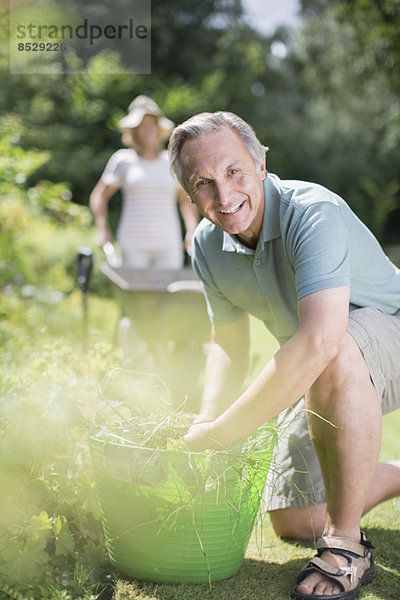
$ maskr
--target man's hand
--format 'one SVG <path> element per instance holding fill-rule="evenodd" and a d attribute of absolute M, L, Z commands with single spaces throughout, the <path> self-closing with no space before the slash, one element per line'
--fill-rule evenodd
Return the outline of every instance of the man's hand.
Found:
<path fill-rule="evenodd" d="M 202 451 L 207 449 L 214 450 L 224 450 L 224 445 L 213 437 L 213 433 L 212 428 L 213 422 L 203 422 L 191 426 L 188 432 L 184 437 L 184 440 L 189 450 L 194 451 Z"/>

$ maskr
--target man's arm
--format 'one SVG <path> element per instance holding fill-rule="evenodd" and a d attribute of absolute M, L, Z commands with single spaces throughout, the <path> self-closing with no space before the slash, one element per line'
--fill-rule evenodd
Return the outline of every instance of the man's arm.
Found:
<path fill-rule="evenodd" d="M 213 420 L 227 409 L 235 398 L 240 394 L 248 370 L 249 348 L 249 322 L 248 315 L 244 314 L 234 322 L 223 326 L 212 326 L 212 333 L 211 342 L 206 363 L 204 389 L 200 415 L 196 418 L 197 422 Z"/>
<path fill-rule="evenodd" d="M 278 415 L 282 411 L 292 405 L 307 392 L 313 383 L 337 354 L 347 326 L 349 299 L 349 287 L 337 287 L 316 292 L 301 299 L 298 304 L 299 327 L 295 335 L 276 353 L 249 387 L 225 412 L 212 422 L 192 426 L 184 440 L 191 450 L 202 450 L 208 448 L 219 448 L 228 446 Z"/>

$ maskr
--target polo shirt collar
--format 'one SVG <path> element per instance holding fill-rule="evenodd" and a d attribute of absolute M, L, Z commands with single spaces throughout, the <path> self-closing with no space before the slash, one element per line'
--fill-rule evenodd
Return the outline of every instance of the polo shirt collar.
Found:
<path fill-rule="evenodd" d="M 264 213 L 261 233 L 257 248 L 263 247 L 265 242 L 271 241 L 281 235 L 280 226 L 280 203 L 281 195 L 279 182 L 279 178 L 273 174 L 268 174 L 264 181 Z M 242 244 L 237 237 L 223 231 L 223 237 L 222 250 L 225 251 L 253 255 L 255 251 Z"/>

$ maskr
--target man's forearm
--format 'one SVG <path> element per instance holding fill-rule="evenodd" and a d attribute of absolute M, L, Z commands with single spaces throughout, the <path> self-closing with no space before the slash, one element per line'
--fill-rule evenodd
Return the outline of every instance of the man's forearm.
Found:
<path fill-rule="evenodd" d="M 223 348 L 218 343 L 211 343 L 206 363 L 204 387 L 201 409 L 201 420 L 213 420 L 227 409 L 238 396 L 242 390 L 245 377 L 247 373 L 247 362 L 243 356 L 241 360 L 236 360 L 226 354 Z"/>
<path fill-rule="evenodd" d="M 244 381 L 248 370 L 249 338 L 248 318 L 246 314 L 233 324 L 213 329 L 211 342 L 206 363 L 203 398 L 199 420 L 213 420 L 227 409 L 240 394 L 243 388 Z"/>
<path fill-rule="evenodd" d="M 300 335 L 296 335 L 279 350 L 244 393 L 221 415 L 210 425 L 210 436 L 224 446 L 230 445 L 235 441 L 267 422 L 292 405 L 306 393 L 316 379 L 326 367 L 332 358 L 330 351 L 323 348 L 313 347 L 308 340 Z"/>

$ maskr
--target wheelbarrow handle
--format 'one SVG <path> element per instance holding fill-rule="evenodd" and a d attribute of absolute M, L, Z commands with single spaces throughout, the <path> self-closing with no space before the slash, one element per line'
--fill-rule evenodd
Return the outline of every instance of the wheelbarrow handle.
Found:
<path fill-rule="evenodd" d="M 93 253 L 91 249 L 86 247 L 81 247 L 77 249 L 78 263 L 78 281 L 80 288 L 84 293 L 88 292 L 90 278 L 93 266 Z"/>

